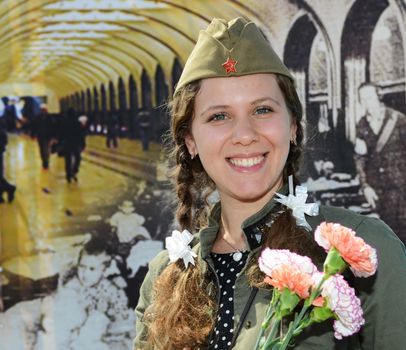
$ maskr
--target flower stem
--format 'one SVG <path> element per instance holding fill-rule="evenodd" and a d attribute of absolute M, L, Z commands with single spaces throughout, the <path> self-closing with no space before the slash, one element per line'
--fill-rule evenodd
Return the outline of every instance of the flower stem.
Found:
<path fill-rule="evenodd" d="M 269 324 L 269 322 L 274 313 L 272 302 L 272 300 L 275 298 L 273 297 L 271 301 L 268 305 L 266 311 L 264 320 L 261 326 L 260 334 L 259 335 L 254 349 L 257 350 L 259 349 L 261 341 L 264 336 L 264 333 Z"/>
<path fill-rule="evenodd" d="M 272 328 L 265 342 L 261 348 L 261 350 L 267 350 L 272 343 L 277 341 L 279 339 L 274 339 L 276 333 L 277 333 L 279 326 L 281 322 L 281 319 L 277 318 L 272 326 Z"/>
<path fill-rule="evenodd" d="M 261 325 L 261 329 L 254 350 L 263 349 L 263 344 L 260 348 L 261 342 L 263 339 L 265 343 L 265 338 L 264 334 L 269 325 L 270 322 L 272 318 L 275 314 L 276 306 L 280 299 L 281 295 L 276 289 L 273 289 L 271 299 L 267 307 L 264 320 Z"/>
<path fill-rule="evenodd" d="M 299 314 L 295 317 L 294 321 L 290 323 L 289 328 L 287 334 L 283 337 L 283 341 L 281 345 L 278 350 L 285 350 L 288 346 L 290 342 L 293 335 L 297 335 L 301 330 L 300 324 L 307 311 L 312 304 L 315 299 L 320 295 L 321 291 L 321 287 L 325 281 L 329 276 L 324 275 L 316 288 L 312 292 L 308 299 L 304 303 L 302 309 Z"/>

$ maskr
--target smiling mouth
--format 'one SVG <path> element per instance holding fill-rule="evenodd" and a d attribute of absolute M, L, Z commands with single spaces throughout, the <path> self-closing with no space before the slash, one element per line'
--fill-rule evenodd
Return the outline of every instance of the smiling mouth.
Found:
<path fill-rule="evenodd" d="M 239 167 L 248 168 L 253 167 L 263 162 L 265 158 L 266 154 L 264 154 L 259 156 L 248 158 L 228 158 L 227 160 L 233 165 Z"/>

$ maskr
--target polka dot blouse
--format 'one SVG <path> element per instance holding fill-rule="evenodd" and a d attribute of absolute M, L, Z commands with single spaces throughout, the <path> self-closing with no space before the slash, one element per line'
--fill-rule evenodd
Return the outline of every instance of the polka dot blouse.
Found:
<path fill-rule="evenodd" d="M 238 276 L 245 264 L 248 255 L 248 251 L 243 253 L 243 255 L 240 261 L 235 261 L 233 258 L 233 253 L 224 254 L 214 253 L 210 253 L 213 259 L 215 271 L 219 280 L 219 290 L 220 296 L 218 313 L 215 328 L 209 346 L 209 350 L 224 350 L 229 349 L 232 342 L 234 327 L 234 300 L 233 302 L 235 282 Z"/>

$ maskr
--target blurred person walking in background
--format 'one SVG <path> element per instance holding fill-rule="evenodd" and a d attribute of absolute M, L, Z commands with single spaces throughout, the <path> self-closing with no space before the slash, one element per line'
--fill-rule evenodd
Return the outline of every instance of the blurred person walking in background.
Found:
<path fill-rule="evenodd" d="M 86 127 L 88 118 L 85 116 L 81 116 L 78 118 L 74 109 L 70 108 L 67 112 L 65 119 L 62 123 L 60 133 L 60 145 L 62 154 L 65 159 L 65 166 L 66 178 L 69 184 L 73 180 L 77 182 L 77 175 L 79 171 L 81 160 L 81 153 L 85 148 Z"/>
<path fill-rule="evenodd" d="M 117 115 L 113 114 L 107 121 L 107 129 L 106 142 L 106 146 L 109 148 L 116 148 L 118 147 L 118 143 L 117 139 L 118 135 L 118 119 Z"/>
<path fill-rule="evenodd" d="M 43 169 L 46 170 L 49 168 L 49 160 L 50 154 L 51 142 L 55 135 L 55 130 L 53 122 L 50 115 L 48 113 L 48 109 L 46 104 L 42 104 L 40 113 L 36 119 L 33 124 L 32 131 L 33 136 L 37 137 Z"/>
<path fill-rule="evenodd" d="M 150 127 L 150 112 L 146 109 L 142 109 L 144 110 L 141 110 L 138 117 L 139 117 L 139 123 L 140 137 L 143 151 L 148 151 L 149 149 Z"/>

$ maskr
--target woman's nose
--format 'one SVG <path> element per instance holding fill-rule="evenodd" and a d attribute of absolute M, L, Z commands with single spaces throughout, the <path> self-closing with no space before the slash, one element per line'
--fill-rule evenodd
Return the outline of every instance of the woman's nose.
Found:
<path fill-rule="evenodd" d="M 239 120 L 236 120 L 233 130 L 232 138 L 232 142 L 235 144 L 248 145 L 254 142 L 259 140 L 258 130 L 256 128 L 252 119 L 248 117 L 244 117 Z"/>

